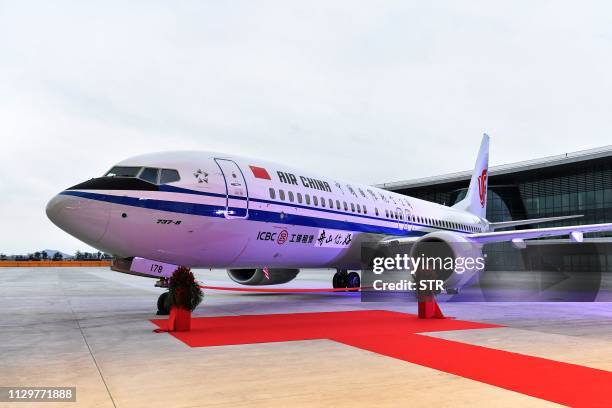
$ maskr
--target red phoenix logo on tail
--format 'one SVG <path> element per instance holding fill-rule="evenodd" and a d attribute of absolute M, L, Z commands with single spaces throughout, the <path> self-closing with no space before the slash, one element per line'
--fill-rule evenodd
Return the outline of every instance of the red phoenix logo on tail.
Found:
<path fill-rule="evenodd" d="M 481 205 L 484 208 L 486 200 L 487 188 L 487 169 L 483 169 L 481 174 L 478 178 L 478 183 L 479 197 Z"/>

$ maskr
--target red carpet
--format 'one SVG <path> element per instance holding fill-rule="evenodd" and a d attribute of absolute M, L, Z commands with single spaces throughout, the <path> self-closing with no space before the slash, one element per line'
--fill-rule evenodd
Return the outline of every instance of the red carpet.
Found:
<path fill-rule="evenodd" d="M 420 320 L 413 315 L 387 311 L 353 311 L 349 312 L 336 312 L 258 315 L 193 318 L 191 332 L 170 333 L 191 347 L 201 347 L 276 342 L 315 339 L 328 339 L 373 352 L 557 403 L 572 406 L 597 407 L 612 407 L 612 372 L 530 356 L 420 335 L 416 333 L 441 331 L 492 328 L 501 326 L 457 320 Z M 152 320 L 161 328 L 165 328 L 168 320 Z"/>

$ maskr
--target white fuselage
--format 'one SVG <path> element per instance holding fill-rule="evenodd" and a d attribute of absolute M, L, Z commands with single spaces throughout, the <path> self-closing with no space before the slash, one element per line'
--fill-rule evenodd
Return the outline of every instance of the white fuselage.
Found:
<path fill-rule="evenodd" d="M 165 183 L 160 179 L 153 183 L 142 182 L 134 177 L 106 177 L 94 179 L 63 191 L 51 200 L 47 208 L 48 217 L 61 228 L 99 250 L 121 257 L 135 256 L 180 265 L 196 267 L 229 268 L 273 267 L 294 268 L 330 267 L 337 268 L 360 268 L 360 243 L 367 239 L 381 240 L 391 236 L 421 236 L 434 231 L 444 230 L 463 235 L 487 231 L 487 221 L 467 212 L 361 184 L 344 182 L 262 161 L 207 152 L 167 152 L 139 156 L 122 161 L 115 166 L 177 170 L 181 180 Z"/>

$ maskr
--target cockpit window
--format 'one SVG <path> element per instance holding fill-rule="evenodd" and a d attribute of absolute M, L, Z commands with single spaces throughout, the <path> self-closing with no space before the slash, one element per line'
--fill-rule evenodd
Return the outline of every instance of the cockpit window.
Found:
<path fill-rule="evenodd" d="M 180 176 L 177 170 L 171 169 L 161 169 L 161 174 L 159 182 L 159 184 L 163 184 L 175 182 L 180 180 Z"/>
<path fill-rule="evenodd" d="M 163 184 L 175 182 L 180 180 L 180 176 L 177 170 L 171 169 L 167 169 L 151 168 L 147 167 L 115 166 L 103 176 L 106 177 L 115 177 L 138 178 L 153 184 Z"/>
<path fill-rule="evenodd" d="M 142 167 L 133 167 L 119 166 L 115 166 L 109 171 L 105 174 L 105 177 L 136 177 L 136 176 L 139 172 L 141 168 Z"/>
<path fill-rule="evenodd" d="M 157 184 L 158 176 L 159 169 L 155 168 L 144 168 L 138 177 L 139 178 L 154 184 Z"/>

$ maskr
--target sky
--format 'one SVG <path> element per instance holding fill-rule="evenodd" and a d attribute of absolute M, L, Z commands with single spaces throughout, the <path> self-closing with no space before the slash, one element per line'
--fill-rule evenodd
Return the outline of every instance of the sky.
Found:
<path fill-rule="evenodd" d="M 70 252 L 92 249 L 54 226 L 44 215 L 47 200 L 66 187 L 102 174 L 118 161 L 140 153 L 182 149 L 210 150 L 259 158 L 325 174 L 333 178 L 370 183 L 389 182 L 471 169 L 483 131 L 491 135 L 491 165 L 502 164 L 612 144 L 612 7 L 609 2 L 517 1 L 230 1 L 37 2 L 0 0 L 0 213 L 2 217 L 0 253 L 22 253 L 47 248 Z"/>

